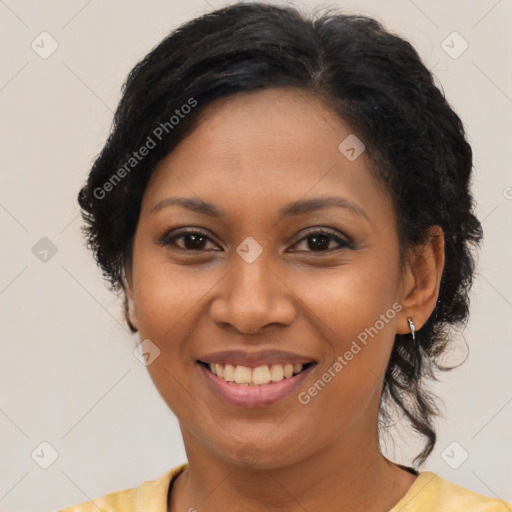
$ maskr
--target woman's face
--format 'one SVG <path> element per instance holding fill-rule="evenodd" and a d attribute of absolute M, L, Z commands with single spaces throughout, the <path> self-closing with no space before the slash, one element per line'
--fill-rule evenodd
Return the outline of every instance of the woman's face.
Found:
<path fill-rule="evenodd" d="M 206 456 L 216 456 L 237 464 L 250 463 L 269 468 L 296 462 L 347 439 L 367 439 L 376 433 L 377 412 L 383 378 L 396 332 L 407 333 L 406 313 L 401 304 L 409 281 L 401 274 L 395 214 L 389 194 L 370 172 L 366 153 L 354 159 L 361 147 L 351 138 L 339 147 L 351 133 L 350 128 L 313 95 L 289 89 L 271 89 L 220 100 L 208 106 L 198 127 L 155 169 L 144 196 L 134 243 L 129 293 L 130 315 L 143 340 L 149 339 L 161 352 L 147 368 L 162 397 L 178 417 L 185 441 Z M 210 372 L 203 363 L 217 363 L 229 379 L 251 380 L 248 385 L 230 382 Z M 287 364 L 313 363 L 295 377 L 286 377 Z"/>

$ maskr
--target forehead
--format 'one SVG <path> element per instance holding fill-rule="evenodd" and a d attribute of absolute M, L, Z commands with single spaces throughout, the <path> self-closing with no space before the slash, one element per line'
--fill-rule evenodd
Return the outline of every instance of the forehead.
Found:
<path fill-rule="evenodd" d="M 308 92 L 287 87 L 233 95 L 216 101 L 205 108 L 195 129 L 157 166 L 148 185 L 144 199 L 145 207 L 149 208 L 169 195 L 181 194 L 198 198 L 236 209 L 243 205 L 257 211 L 306 197 L 337 193 L 355 202 L 371 203 L 376 209 L 389 208 L 390 199 L 382 184 L 369 169 L 370 161 L 364 151 L 357 159 L 349 159 L 339 145 L 354 136 L 349 125 L 344 121 L 321 100 Z"/>

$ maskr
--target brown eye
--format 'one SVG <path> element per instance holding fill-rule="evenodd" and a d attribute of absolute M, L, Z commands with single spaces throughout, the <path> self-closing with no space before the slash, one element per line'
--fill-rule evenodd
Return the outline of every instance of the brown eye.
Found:
<path fill-rule="evenodd" d="M 204 233 L 197 231 L 182 231 L 171 236 L 167 232 L 158 243 L 163 246 L 172 246 L 185 251 L 195 251 L 208 250 L 206 246 L 208 242 L 211 242 L 210 238 Z M 182 242 L 177 243 L 178 239 Z"/>
<path fill-rule="evenodd" d="M 298 245 L 303 242 L 306 242 L 306 248 L 305 252 L 329 252 L 344 248 L 352 248 L 351 244 L 347 241 L 340 237 L 328 231 L 318 230 L 316 231 L 312 231 L 300 240 L 294 245 Z M 332 242 L 335 242 L 335 246 L 332 248 Z M 304 252 L 301 249 L 300 252 Z"/>
<path fill-rule="evenodd" d="M 171 246 L 179 250 L 188 251 L 222 250 L 214 247 L 209 249 L 207 246 L 209 242 L 213 244 L 211 240 L 204 232 L 188 230 L 175 233 L 167 233 L 157 242 L 162 246 Z M 353 249 L 353 246 L 346 240 L 328 231 L 320 230 L 310 232 L 293 246 L 296 246 L 305 243 L 305 249 L 299 249 L 298 252 L 330 252 L 346 248 Z"/>

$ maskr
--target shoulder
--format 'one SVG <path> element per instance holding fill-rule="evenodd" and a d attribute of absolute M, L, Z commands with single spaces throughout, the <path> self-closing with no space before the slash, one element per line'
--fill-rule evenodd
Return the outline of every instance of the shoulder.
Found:
<path fill-rule="evenodd" d="M 167 493 L 172 480 L 176 477 L 189 465 L 185 463 L 168 471 L 157 480 L 144 482 L 138 487 L 123 490 L 107 494 L 98 498 L 91 500 L 56 511 L 59 512 L 98 512 L 99 509 L 103 512 L 138 512 L 147 509 L 156 512 L 166 512 L 167 508 Z"/>
<path fill-rule="evenodd" d="M 407 493 L 393 508 L 390 512 L 450 512 L 458 510 L 464 510 L 464 512 L 512 512 L 512 505 L 502 500 L 481 495 L 449 481 L 430 471 L 421 472 Z"/>
<path fill-rule="evenodd" d="M 134 494 L 137 488 L 133 488 L 107 494 L 98 498 L 91 500 L 56 511 L 59 512 L 98 512 L 99 509 L 103 512 L 121 512 L 119 511 L 131 512 L 135 510 L 134 505 Z"/>

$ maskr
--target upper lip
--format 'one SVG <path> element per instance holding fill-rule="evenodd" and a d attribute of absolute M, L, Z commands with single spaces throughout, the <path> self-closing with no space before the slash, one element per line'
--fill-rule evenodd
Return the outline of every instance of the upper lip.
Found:
<path fill-rule="evenodd" d="M 306 364 L 312 362 L 316 362 L 314 358 L 287 351 L 273 349 L 267 350 L 250 351 L 240 349 L 236 350 L 227 350 L 206 354 L 198 358 L 199 361 L 206 363 L 228 364 L 245 366 L 250 367 L 255 367 L 263 365 L 278 364 Z"/>

